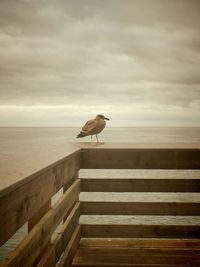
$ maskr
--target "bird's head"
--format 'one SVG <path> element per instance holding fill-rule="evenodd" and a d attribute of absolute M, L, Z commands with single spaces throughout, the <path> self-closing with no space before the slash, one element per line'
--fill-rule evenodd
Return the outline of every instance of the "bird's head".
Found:
<path fill-rule="evenodd" d="M 110 119 L 106 117 L 103 115 L 99 114 L 96 116 L 96 120 L 97 119 L 109 120 Z"/>

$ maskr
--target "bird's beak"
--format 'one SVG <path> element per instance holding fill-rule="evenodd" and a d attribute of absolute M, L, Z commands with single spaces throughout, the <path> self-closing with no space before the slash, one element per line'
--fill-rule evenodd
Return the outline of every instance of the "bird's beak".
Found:
<path fill-rule="evenodd" d="M 106 120 L 111 120 L 109 118 L 105 117 L 103 118 Z"/>

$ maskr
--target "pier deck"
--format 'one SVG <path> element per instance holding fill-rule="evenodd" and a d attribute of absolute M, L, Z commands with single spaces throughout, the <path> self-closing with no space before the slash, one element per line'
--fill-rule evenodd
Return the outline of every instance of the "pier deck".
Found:
<path fill-rule="evenodd" d="M 26 236 L 4 261 L 0 262 L 0 266 L 26 267 L 81 266 L 133 266 L 163 267 L 172 266 L 200 266 L 200 147 L 196 144 L 107 144 L 95 147 L 88 144 L 70 144 L 70 151 L 64 156 L 59 158 L 51 157 L 42 161 L 43 167 L 26 177 L 14 180 L 13 178 L 1 185 L 0 196 L 0 245 L 2 245 L 14 235 L 19 228 L 28 222 L 28 232 Z M 83 169 L 96 170 L 96 175 L 100 169 L 109 170 L 115 170 L 117 176 L 107 177 L 79 177 L 79 171 Z M 135 170 L 132 177 L 117 177 L 118 170 Z M 63 192 L 55 203 L 51 201 L 55 194 L 63 189 Z"/>

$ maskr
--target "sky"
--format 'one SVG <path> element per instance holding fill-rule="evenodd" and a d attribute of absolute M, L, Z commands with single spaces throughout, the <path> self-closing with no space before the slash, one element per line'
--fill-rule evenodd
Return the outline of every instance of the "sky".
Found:
<path fill-rule="evenodd" d="M 200 126 L 200 0 L 1 0 L 0 5 L 0 126 L 80 126 L 85 120 L 93 118 L 98 114 L 103 114 L 110 118 L 109 126 Z"/>

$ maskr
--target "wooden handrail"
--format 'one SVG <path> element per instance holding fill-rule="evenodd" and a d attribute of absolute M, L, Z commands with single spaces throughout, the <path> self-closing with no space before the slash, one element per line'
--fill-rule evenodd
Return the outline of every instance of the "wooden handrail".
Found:
<path fill-rule="evenodd" d="M 54 265 L 63 252 L 73 233 L 78 222 L 80 214 L 80 204 L 78 203 L 80 188 L 80 181 L 77 174 L 80 168 L 80 151 L 78 148 L 77 151 L 69 155 L 63 159 L 26 178 L 22 181 L 14 186 L 5 190 L 5 192 L 1 192 L 0 201 L 0 245 L 2 245 L 22 226 L 26 223 L 28 223 L 29 232 L 22 241 L 6 259 L 0 263 L 0 266 L 26 267 L 35 265 L 38 263 L 41 267 L 40 261 L 45 261 L 45 257 L 54 246 L 53 254 L 54 256 Z M 51 236 L 62 219 L 66 221 L 62 226 L 62 235 L 57 238 L 53 244 L 50 244 Z M 63 187 L 64 195 L 51 207 L 51 198 Z"/>
<path fill-rule="evenodd" d="M 0 245 L 4 244 L 22 226 L 27 222 L 29 226 L 29 231 L 23 240 L 5 260 L 1 262 L 0 266 L 25 267 L 33 266 L 42 267 L 54 266 L 59 262 L 59 267 L 70 265 L 81 237 L 134 237 L 144 235 L 148 237 L 157 237 L 161 234 L 167 237 L 176 237 L 180 235 L 191 238 L 200 237 L 200 230 L 198 225 L 188 226 L 167 226 L 150 224 L 146 226 L 121 224 L 117 225 L 101 224 L 85 224 L 79 225 L 79 219 L 81 215 L 127 215 L 144 213 L 150 215 L 155 213 L 157 209 L 157 215 L 167 215 L 173 213 L 177 215 L 199 215 L 199 203 L 182 203 L 178 206 L 171 203 L 149 203 L 150 211 L 142 202 L 136 202 L 138 206 L 132 206 L 130 202 L 123 201 L 119 204 L 107 201 L 83 201 L 79 202 L 79 192 L 152 192 L 199 192 L 200 179 L 191 178 L 187 182 L 183 180 L 170 178 L 166 179 L 112 179 L 108 178 L 100 179 L 80 179 L 78 175 L 80 169 L 171 169 L 200 169 L 200 149 L 196 148 L 126 148 L 104 148 L 82 147 L 66 157 L 36 173 L 0 193 Z M 63 187 L 63 195 L 52 207 L 51 198 Z M 55 240 L 51 243 L 51 237 L 57 227 L 63 220 L 62 226 Z"/>
<path fill-rule="evenodd" d="M 78 150 L 77 153 L 74 153 L 66 158 L 65 160 L 60 162 L 56 165 L 45 168 L 43 172 L 39 172 L 39 175 L 33 175 L 32 179 L 25 182 L 21 185 L 19 185 L 11 191 L 4 195 L 0 199 L 0 218 L 1 216 L 0 225 L 0 246 L 4 243 L 25 223 L 33 217 L 51 198 L 55 194 L 76 175 L 80 168 L 80 156 Z"/>
<path fill-rule="evenodd" d="M 82 149 L 81 158 L 81 168 L 86 169 L 200 169 L 200 149 L 174 148 L 135 148 L 136 149 L 130 148 L 112 148 L 90 149 Z"/>

